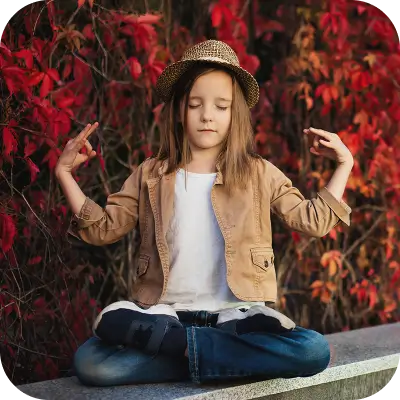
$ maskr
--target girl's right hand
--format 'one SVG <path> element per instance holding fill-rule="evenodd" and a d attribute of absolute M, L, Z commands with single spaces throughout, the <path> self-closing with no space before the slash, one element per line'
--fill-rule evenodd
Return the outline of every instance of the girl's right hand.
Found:
<path fill-rule="evenodd" d="M 63 151 L 58 160 L 55 170 L 57 174 L 65 172 L 70 173 L 72 172 L 83 163 L 95 157 L 96 153 L 87 139 L 91 133 L 95 131 L 98 126 L 98 122 L 95 122 L 93 125 L 89 124 L 73 139 L 69 140 L 66 145 Z M 80 153 L 84 146 L 87 149 L 86 154 Z"/>

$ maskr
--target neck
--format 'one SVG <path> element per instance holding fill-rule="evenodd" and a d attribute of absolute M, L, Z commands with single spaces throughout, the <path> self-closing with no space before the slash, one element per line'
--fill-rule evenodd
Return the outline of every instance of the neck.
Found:
<path fill-rule="evenodd" d="M 197 151 L 193 152 L 192 150 L 191 156 L 191 160 L 186 167 L 188 172 L 201 173 L 212 173 L 216 172 L 216 163 L 218 154 L 213 153 L 204 151 Z"/>

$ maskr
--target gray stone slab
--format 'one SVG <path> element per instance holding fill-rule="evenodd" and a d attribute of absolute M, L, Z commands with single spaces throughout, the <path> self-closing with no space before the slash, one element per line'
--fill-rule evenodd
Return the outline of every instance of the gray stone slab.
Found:
<path fill-rule="evenodd" d="M 309 378 L 275 379 L 258 382 L 242 382 L 234 384 L 204 385 L 200 386 L 188 383 L 170 384 L 135 385 L 106 388 L 93 388 L 82 386 L 75 377 L 42 382 L 18 387 L 23 392 L 33 397 L 46 400 L 61 399 L 71 400 L 80 399 L 110 399 L 114 400 L 139 398 L 152 400 L 177 399 L 196 399 L 236 400 L 274 398 L 278 399 L 280 394 L 289 396 L 297 391 L 307 393 L 306 388 L 316 388 L 322 385 L 329 385 L 334 388 L 333 383 L 337 381 L 338 391 L 340 386 L 338 382 L 351 379 L 356 380 L 367 374 L 374 374 L 375 378 L 370 382 L 377 382 L 372 390 L 381 382 L 385 382 L 397 367 L 399 362 L 400 346 L 400 323 L 328 335 L 327 338 L 334 350 L 334 358 L 330 368 L 320 374 Z"/>
<path fill-rule="evenodd" d="M 332 356 L 332 366 L 336 366 L 380 357 L 392 354 L 400 353 L 400 322 L 394 324 L 390 324 L 350 331 L 326 335 L 326 338 L 333 347 Z"/>

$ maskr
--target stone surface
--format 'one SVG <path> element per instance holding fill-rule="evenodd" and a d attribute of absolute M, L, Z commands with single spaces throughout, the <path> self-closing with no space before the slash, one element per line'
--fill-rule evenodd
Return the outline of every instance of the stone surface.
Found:
<path fill-rule="evenodd" d="M 277 393 L 277 394 L 260 397 L 258 399 L 279 400 L 308 400 L 313 399 L 336 400 L 342 399 L 351 400 L 357 400 L 366 398 L 378 392 L 388 383 L 395 373 L 395 369 L 388 369 L 390 370 L 381 371 L 330 382 L 327 382 L 322 384 L 305 387 L 287 392 Z"/>
<path fill-rule="evenodd" d="M 279 379 L 267 380 L 259 382 L 239 382 L 235 384 L 206 385 L 198 386 L 190 383 L 141 385 L 122 386 L 109 388 L 92 388 L 81 385 L 75 377 L 20 386 L 19 389 L 30 396 L 45 400 L 62 399 L 70 400 L 81 399 L 109 399 L 116 400 L 130 398 L 140 398 L 152 400 L 179 399 L 201 400 L 199 399 L 232 400 L 259 399 L 281 400 L 320 398 L 322 392 L 325 400 L 342 398 L 351 399 L 363 398 L 379 391 L 390 379 L 399 364 L 400 344 L 400 323 L 328 335 L 327 338 L 333 349 L 333 359 L 329 368 L 323 372 L 315 376 L 307 378 Z"/>
<path fill-rule="evenodd" d="M 333 366 L 341 365 L 370 359 L 397 353 L 400 353 L 400 323 L 396 323 L 367 328 L 328 335 L 325 336 L 333 347 Z"/>

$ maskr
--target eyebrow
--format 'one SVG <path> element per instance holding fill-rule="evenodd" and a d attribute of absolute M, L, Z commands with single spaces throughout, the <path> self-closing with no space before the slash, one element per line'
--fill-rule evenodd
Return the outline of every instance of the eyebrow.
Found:
<path fill-rule="evenodd" d="M 198 96 L 192 96 L 188 99 L 191 100 L 202 100 L 202 97 Z M 219 100 L 229 102 L 233 100 L 221 97 L 217 97 L 216 100 Z"/>

